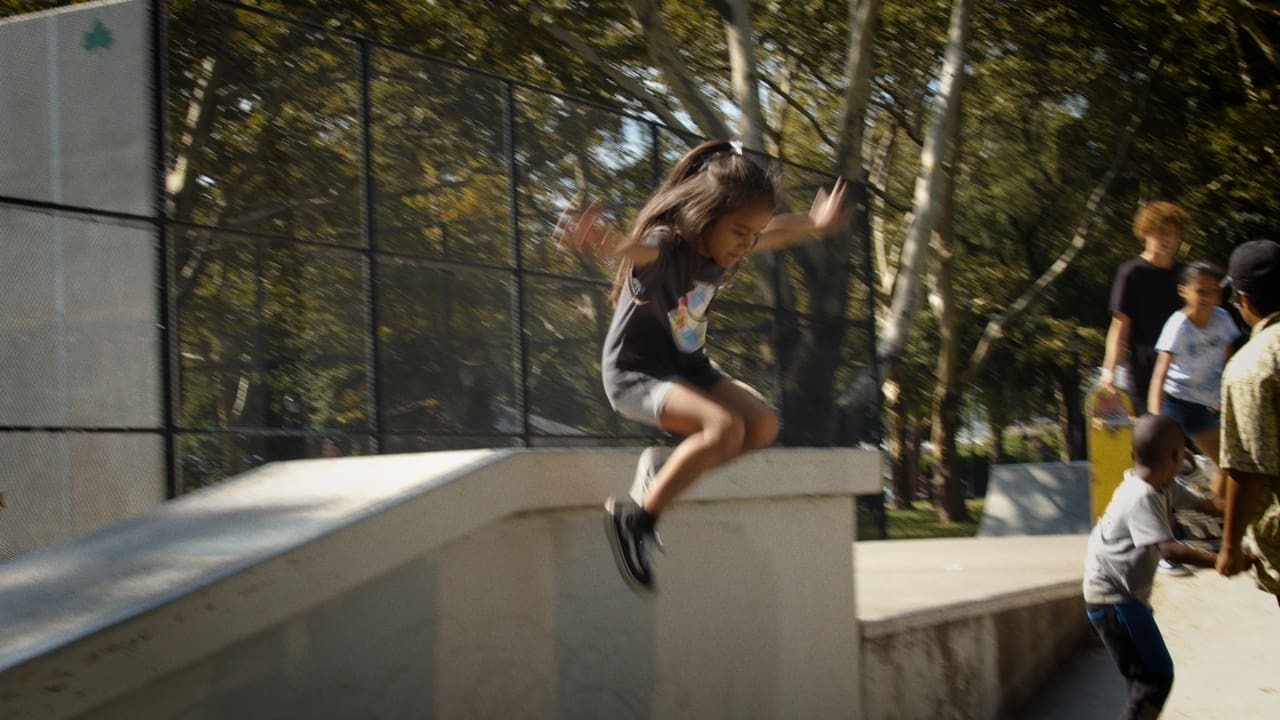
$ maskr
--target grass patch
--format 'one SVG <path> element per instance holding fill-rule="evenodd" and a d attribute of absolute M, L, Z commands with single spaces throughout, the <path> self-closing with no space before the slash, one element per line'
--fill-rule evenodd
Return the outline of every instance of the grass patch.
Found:
<path fill-rule="evenodd" d="M 984 498 L 973 498 L 966 500 L 966 505 L 971 516 L 970 522 L 950 523 L 939 522 L 937 513 L 931 505 L 925 501 L 916 501 L 911 509 L 887 508 L 887 530 L 889 539 L 975 537 L 984 506 Z M 879 540 L 877 529 L 870 514 L 864 510 L 860 510 L 858 520 L 858 540 Z"/>

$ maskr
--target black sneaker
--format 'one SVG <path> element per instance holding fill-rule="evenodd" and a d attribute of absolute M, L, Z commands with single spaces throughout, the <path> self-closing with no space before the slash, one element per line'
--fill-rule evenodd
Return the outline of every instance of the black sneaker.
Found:
<path fill-rule="evenodd" d="M 655 535 L 638 526 L 640 507 L 630 500 L 611 497 L 605 502 L 605 529 L 619 573 L 625 582 L 636 591 L 654 591 L 654 581 L 648 557 L 650 546 L 657 540 Z"/>

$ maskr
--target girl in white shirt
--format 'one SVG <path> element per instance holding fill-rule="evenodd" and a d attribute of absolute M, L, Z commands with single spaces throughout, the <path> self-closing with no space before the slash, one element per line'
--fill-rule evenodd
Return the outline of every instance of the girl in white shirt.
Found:
<path fill-rule="evenodd" d="M 1179 279 L 1178 292 L 1185 306 L 1168 319 L 1156 343 L 1157 358 L 1148 394 L 1148 412 L 1168 416 L 1177 422 L 1200 450 L 1217 464 L 1219 451 L 1219 411 L 1221 403 L 1221 378 L 1224 365 L 1240 332 L 1230 314 L 1220 306 L 1222 270 L 1204 261 L 1185 265 Z M 1219 490 L 1221 473 L 1215 473 L 1213 484 L 1215 493 Z"/>

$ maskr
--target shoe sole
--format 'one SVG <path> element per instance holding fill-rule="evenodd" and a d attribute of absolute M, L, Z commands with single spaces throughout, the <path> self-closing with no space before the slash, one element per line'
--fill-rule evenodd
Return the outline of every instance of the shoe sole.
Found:
<path fill-rule="evenodd" d="M 634 591 L 638 592 L 651 593 L 655 590 L 652 580 L 646 585 L 630 571 L 625 551 L 622 546 L 615 520 L 614 512 L 617 502 L 617 498 L 609 497 L 604 506 L 604 528 L 618 572 L 626 584 Z"/>

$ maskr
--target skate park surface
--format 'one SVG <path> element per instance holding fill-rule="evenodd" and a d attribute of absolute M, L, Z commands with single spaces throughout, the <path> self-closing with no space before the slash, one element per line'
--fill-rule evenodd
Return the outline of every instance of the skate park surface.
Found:
<path fill-rule="evenodd" d="M 1175 684 L 1161 717 L 1183 720 L 1231 720 L 1280 717 L 1280 674 L 1277 670 L 1274 646 L 1280 635 L 1280 610 L 1273 596 L 1257 590 L 1250 575 L 1224 579 L 1211 569 L 1195 569 L 1191 576 L 1157 575 L 1153 601 L 1156 617 L 1175 663 Z M 1019 603 L 1037 595 L 1046 601 L 1061 592 L 1078 598 L 1087 535 L 858 542 L 855 546 L 859 610 L 865 638 L 876 623 L 899 622 L 913 614 L 953 614 L 978 604 Z M 1017 707 L 1009 708 L 1003 717 L 1020 720 L 1091 720 L 1117 717 L 1124 703 L 1124 681 L 1104 648 L 1087 629 L 1076 648 L 1069 652 Z M 911 672 L 918 679 L 929 675 L 928 667 Z M 903 717 L 932 717 L 927 715 L 899 715 Z"/>
<path fill-rule="evenodd" d="M 1273 655 L 1259 638 L 1280 638 L 1280 610 L 1273 597 L 1256 589 L 1250 577 L 1222 578 L 1212 569 L 1194 569 L 1191 576 L 1157 574 L 1152 605 L 1175 664 L 1175 683 L 1162 718 L 1217 719 L 1280 717 L 1280 678 Z M 1050 463 L 995 465 L 991 472 L 978 536 L 1016 541 L 1016 552 L 1041 552 L 1033 536 L 1061 533 L 1087 533 L 1091 528 L 1088 462 Z M 1042 685 L 1017 716 L 1029 720 L 1070 720 L 1076 718 L 1107 718 L 1116 716 L 1123 705 L 1124 683 L 1111 658 L 1089 632 L 1082 647 L 1059 668 L 1058 676 Z M 1014 562 L 1009 568 L 1030 578 L 1049 570 L 1046 554 L 1025 563 Z M 984 586 L 1000 581 L 974 577 L 978 570 L 970 562 L 964 577 Z M 1078 557 L 1082 563 L 1086 535 L 1079 535 Z"/>
<path fill-rule="evenodd" d="M 1120 681 L 1107 658 L 1090 651 L 1079 591 L 1085 536 L 1071 535 L 855 543 L 855 496 L 879 488 L 878 456 L 845 450 L 773 449 L 705 479 L 663 525 L 671 555 L 658 559 L 659 595 L 636 597 L 618 579 L 602 537 L 598 497 L 625 489 L 635 451 L 480 451 L 280 463 L 86 536 L 0 564 L 0 711 L 5 718 L 246 716 L 375 717 L 827 717 L 886 718 L 1109 717 Z M 1189 578 L 1160 578 L 1156 606 L 1180 672 L 1166 717 L 1275 717 L 1280 711 L 1260 638 L 1277 638 L 1280 609 L 1246 580 L 1225 581 L 1206 571 Z"/>
<path fill-rule="evenodd" d="M 1157 575 L 1152 602 L 1155 615 L 1173 659 L 1176 679 L 1161 717 L 1165 720 L 1236 720 L 1280 717 L 1280 671 L 1277 667 L 1275 647 L 1280 635 L 1280 610 L 1273 596 L 1257 590 L 1250 575 L 1223 578 L 1212 569 L 1196 569 L 1191 576 Z M 1015 717 L 1025 720 L 1070 720 L 1117 717 L 1125 699 L 1123 681 L 1107 652 L 1096 642 L 1088 642 L 1061 669 L 1057 677 L 1043 684 L 1033 699 Z"/>

